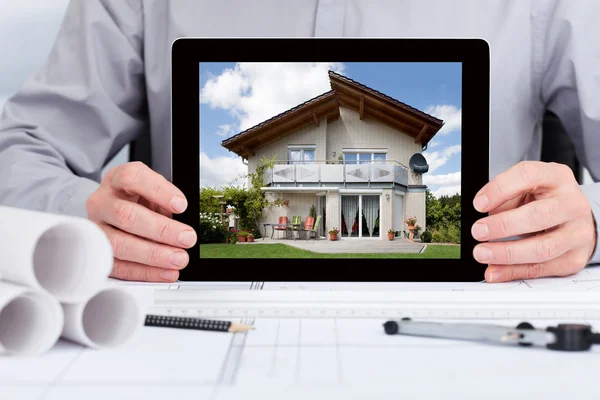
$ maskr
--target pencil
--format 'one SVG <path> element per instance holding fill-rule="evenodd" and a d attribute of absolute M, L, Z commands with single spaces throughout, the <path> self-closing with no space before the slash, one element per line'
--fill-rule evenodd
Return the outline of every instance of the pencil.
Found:
<path fill-rule="evenodd" d="M 203 330 L 235 333 L 242 332 L 246 332 L 254 329 L 253 326 L 227 321 L 202 319 L 174 316 L 150 315 L 146 315 L 145 326 L 162 327 L 169 327 L 183 329 Z"/>

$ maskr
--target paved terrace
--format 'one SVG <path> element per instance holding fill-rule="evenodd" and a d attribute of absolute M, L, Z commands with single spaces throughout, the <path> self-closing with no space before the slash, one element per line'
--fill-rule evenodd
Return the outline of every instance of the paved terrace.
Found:
<path fill-rule="evenodd" d="M 420 242 L 415 242 L 411 243 L 404 239 L 397 239 L 393 241 L 376 239 L 353 239 L 351 238 L 334 241 L 323 239 L 317 241 L 313 239 L 308 240 L 304 239 L 274 239 L 266 238 L 263 242 L 262 238 L 250 243 L 243 242 L 236 245 L 251 245 L 272 244 L 277 243 L 284 244 L 304 250 L 312 251 L 318 253 L 419 253 L 425 250 L 426 245 Z"/>

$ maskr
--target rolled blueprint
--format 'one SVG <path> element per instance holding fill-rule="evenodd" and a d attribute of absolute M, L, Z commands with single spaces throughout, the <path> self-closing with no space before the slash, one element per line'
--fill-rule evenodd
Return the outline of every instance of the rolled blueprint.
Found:
<path fill-rule="evenodd" d="M 143 327 L 145 319 L 145 311 L 140 299 L 125 287 L 106 287 L 84 302 L 71 304 L 62 304 L 65 316 L 65 321 L 62 334 L 62 338 L 93 348 L 117 347 L 125 344 L 134 338 L 139 329 Z"/>
<path fill-rule="evenodd" d="M 63 329 L 64 321 L 63 311 L 59 302 L 47 292 L 34 290 L 30 288 L 7 282 L 0 281 L 0 351 L 14 356 L 27 356 L 41 354 L 53 347 L 58 340 Z"/>
<path fill-rule="evenodd" d="M 72 303 L 81 302 L 104 285 L 113 265 L 113 253 L 109 240 L 101 229 L 94 223 L 86 219 L 0 206 L 0 277 L 4 280 L 38 289 L 45 289 L 62 303 Z"/>

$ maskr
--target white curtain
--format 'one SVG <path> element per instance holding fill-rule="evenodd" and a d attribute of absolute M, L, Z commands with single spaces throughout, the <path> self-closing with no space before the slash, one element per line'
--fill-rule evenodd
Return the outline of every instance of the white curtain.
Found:
<path fill-rule="evenodd" d="M 372 237 L 376 221 L 378 216 L 379 206 L 379 196 L 362 196 L 362 208 L 363 214 L 366 220 L 369 233 L 371 237 Z"/>
<path fill-rule="evenodd" d="M 355 217 L 359 207 L 359 196 L 342 196 L 342 209 L 344 216 L 344 221 L 348 232 L 348 236 L 350 236 L 352 232 L 352 228 L 354 224 Z"/>

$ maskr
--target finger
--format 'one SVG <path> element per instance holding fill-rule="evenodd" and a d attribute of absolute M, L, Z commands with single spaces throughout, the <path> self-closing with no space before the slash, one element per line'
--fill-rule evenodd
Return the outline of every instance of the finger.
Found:
<path fill-rule="evenodd" d="M 579 247 L 584 243 L 589 243 L 588 232 L 589 229 L 578 221 L 574 223 L 569 223 L 549 232 L 523 239 L 510 241 L 490 242 L 474 246 L 473 255 L 478 262 L 486 264 L 500 264 L 504 265 L 511 264 L 541 263 L 558 257 L 570 250 L 574 248 Z"/>
<path fill-rule="evenodd" d="M 114 257 L 124 261 L 130 261 L 150 266 L 178 270 L 184 268 L 189 263 L 189 256 L 187 252 L 178 248 L 170 247 L 166 245 L 149 241 L 140 237 L 123 232 L 108 225 L 103 224 L 102 228 L 108 237 L 113 249 Z"/>
<path fill-rule="evenodd" d="M 581 217 L 582 210 L 585 210 L 585 204 L 582 197 L 578 197 L 566 195 L 558 196 L 534 201 L 515 209 L 510 210 L 483 218 L 477 221 L 472 227 L 472 234 L 475 239 L 482 241 L 495 240 L 529 233 L 542 231 Z"/>
<path fill-rule="evenodd" d="M 150 202 L 144 198 L 141 198 L 139 202 L 138 203 L 153 211 L 165 216 L 169 218 L 172 218 L 172 212 L 161 207 L 155 204 Z"/>
<path fill-rule="evenodd" d="M 188 248 L 192 247 L 196 243 L 197 235 L 193 229 L 187 225 L 175 220 L 154 212 L 138 204 L 117 198 L 113 198 L 112 201 L 108 201 L 103 204 L 99 213 L 101 220 L 123 231 L 161 243 L 177 247 Z"/>
<path fill-rule="evenodd" d="M 148 266 L 133 262 L 114 259 L 113 269 L 110 276 L 117 279 L 131 281 L 154 282 L 175 282 L 179 277 L 179 272 L 175 270 L 171 270 L 155 267 Z"/>
<path fill-rule="evenodd" d="M 571 169 L 561 164 L 534 162 L 521 162 L 512 167 L 494 178 L 479 191 L 473 202 L 474 207 L 480 212 L 486 212 L 497 207 L 521 194 L 546 190 L 554 189 L 565 183 L 567 173 L 564 169 Z"/>
<path fill-rule="evenodd" d="M 168 218 L 172 218 L 173 217 L 173 213 L 172 212 L 161 207 L 158 207 L 158 208 L 157 212 L 164 216 Z"/>
<path fill-rule="evenodd" d="M 160 175 L 142 163 L 136 162 L 132 162 L 124 165 L 115 171 L 111 181 L 112 187 L 118 191 L 122 191 L 130 195 L 138 195 L 144 198 L 150 202 L 175 213 L 182 213 L 187 207 L 187 201 L 183 193 L 175 186 Z"/>
<path fill-rule="evenodd" d="M 567 252 L 561 256 L 552 260 L 541 263 L 532 263 L 513 265 L 498 265 L 492 264 L 486 269 L 485 276 L 486 281 L 492 283 L 541 278 L 542 277 L 559 277 L 568 276 L 576 273 L 586 266 L 587 260 L 583 251 L 578 249 Z"/>
<path fill-rule="evenodd" d="M 489 210 L 489 214 L 494 215 L 506 211 L 520 207 L 536 199 L 531 194 L 527 193 L 528 194 L 522 194 L 514 198 L 509 200 L 497 207 Z"/>

